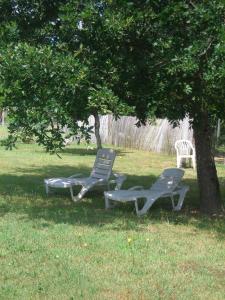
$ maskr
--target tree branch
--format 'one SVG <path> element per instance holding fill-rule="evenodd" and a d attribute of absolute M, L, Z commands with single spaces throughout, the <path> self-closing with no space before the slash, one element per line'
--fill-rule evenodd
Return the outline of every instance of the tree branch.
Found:
<path fill-rule="evenodd" d="M 211 37 L 208 39 L 208 44 L 206 48 L 203 52 L 199 54 L 199 57 L 201 57 L 205 55 L 206 55 L 206 54 L 210 48 L 214 39 Z"/>
<path fill-rule="evenodd" d="M 190 0 L 190 3 L 193 8 L 196 8 L 196 6 L 193 2 L 193 1 Z"/>

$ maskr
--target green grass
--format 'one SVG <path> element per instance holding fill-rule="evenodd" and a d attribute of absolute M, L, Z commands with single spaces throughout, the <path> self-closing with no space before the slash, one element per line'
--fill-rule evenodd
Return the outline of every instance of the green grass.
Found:
<path fill-rule="evenodd" d="M 0 180 L 0 299 L 205 299 L 225 299 L 225 221 L 223 217 L 211 219 L 198 215 L 198 194 L 195 172 L 191 169 L 186 169 L 184 181 L 191 186 L 182 211 L 178 213 L 172 212 L 170 201 L 165 199 L 156 202 L 147 216 L 140 218 L 136 217 L 133 205 L 126 204 L 106 213 L 104 209 L 104 200 L 101 192 L 88 193 L 83 202 L 75 204 L 70 200 L 69 192 L 64 189 L 46 198 L 42 179 L 54 176 L 67 176 L 78 172 L 89 173 L 95 157 L 95 151 L 87 150 L 83 146 L 67 148 L 62 154 L 62 159 L 47 154 L 37 145 L 21 145 L 15 151 L 6 151 L 0 147 L 1 162 Z M 175 157 L 127 149 L 117 149 L 118 154 L 116 160 L 114 170 L 129 175 L 125 186 L 140 185 L 149 186 L 165 167 L 175 166 Z M 225 166 L 221 164 L 217 168 L 222 185 L 223 199 L 225 190 L 224 186 Z"/>

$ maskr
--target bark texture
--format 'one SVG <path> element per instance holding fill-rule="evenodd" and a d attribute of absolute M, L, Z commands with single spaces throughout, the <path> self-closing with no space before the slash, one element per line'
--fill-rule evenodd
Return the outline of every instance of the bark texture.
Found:
<path fill-rule="evenodd" d="M 210 125 L 209 118 L 207 113 L 202 113 L 201 117 L 197 125 L 193 126 L 195 143 L 196 150 L 197 170 L 198 183 L 200 192 L 200 208 L 203 213 L 210 214 L 218 213 L 221 209 L 221 199 L 218 178 L 214 158 L 213 153 L 212 140 L 213 132 Z"/>
<path fill-rule="evenodd" d="M 96 142 L 97 144 L 97 149 L 102 149 L 102 146 L 100 134 L 100 121 L 98 113 L 94 113 L 93 115 L 95 120 L 95 125 L 94 123 L 95 131 Z"/>

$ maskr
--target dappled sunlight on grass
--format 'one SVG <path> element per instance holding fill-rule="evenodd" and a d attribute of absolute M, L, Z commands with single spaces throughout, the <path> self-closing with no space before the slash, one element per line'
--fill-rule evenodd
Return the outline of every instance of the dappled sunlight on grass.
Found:
<path fill-rule="evenodd" d="M 190 187 L 181 212 L 172 212 L 170 199 L 159 199 L 153 206 L 147 215 L 141 218 L 137 217 L 132 203 L 119 204 L 114 210 L 105 211 L 103 193 L 99 190 L 89 192 L 82 202 L 74 203 L 70 198 L 69 191 L 57 189 L 48 198 L 45 193 L 43 179 L 58 176 L 69 176 L 75 173 L 89 174 L 95 158 L 96 150 L 87 150 L 83 145 L 67 147 L 61 154 L 62 159 L 46 153 L 36 145 L 20 145 L 16 151 L 0 150 L 2 160 L 0 172 L 0 252 L 1 268 L 0 299 L 7 299 L 134 299 L 155 299 L 194 299 L 197 294 L 199 299 L 223 299 L 225 292 L 223 281 L 225 265 L 225 217 L 210 218 L 200 215 L 198 209 L 198 191 L 195 172 L 191 169 L 186 169 L 184 180 Z M 117 156 L 113 171 L 125 173 L 128 177 L 123 187 L 127 188 L 133 185 L 148 187 L 153 183 L 164 168 L 175 166 L 175 157 L 128 149 L 117 149 Z M 224 183 L 225 169 L 221 164 L 218 168 L 220 181 Z M 224 195 L 224 185 L 222 191 Z"/>

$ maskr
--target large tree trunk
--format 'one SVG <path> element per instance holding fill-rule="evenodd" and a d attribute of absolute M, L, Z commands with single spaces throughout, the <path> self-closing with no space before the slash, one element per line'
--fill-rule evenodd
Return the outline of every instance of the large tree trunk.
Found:
<path fill-rule="evenodd" d="M 97 149 L 101 149 L 102 147 L 101 139 L 100 134 L 100 121 L 98 113 L 94 113 L 93 115 L 95 120 L 95 125 L 94 123 L 95 130 L 95 134 L 97 146 Z"/>
<path fill-rule="evenodd" d="M 213 131 L 210 125 L 209 119 L 207 113 L 202 113 L 201 117 L 199 118 L 198 123 L 193 126 L 196 151 L 197 168 L 197 172 L 198 182 L 200 193 L 200 208 L 203 213 L 211 214 L 218 213 L 221 209 L 221 201 L 219 185 L 215 163 L 214 158 L 212 151 L 212 141 Z"/>

